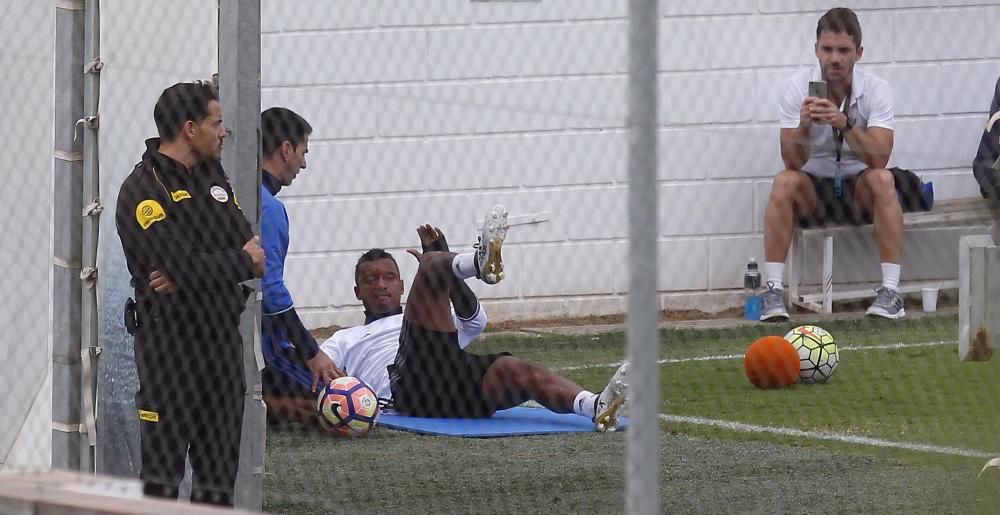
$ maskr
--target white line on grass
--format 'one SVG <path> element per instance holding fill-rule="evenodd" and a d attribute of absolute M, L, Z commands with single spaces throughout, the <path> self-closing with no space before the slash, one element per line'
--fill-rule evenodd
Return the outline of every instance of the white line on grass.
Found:
<path fill-rule="evenodd" d="M 740 432 L 753 433 L 764 433 L 818 440 L 824 440 L 886 448 L 892 448 L 931 453 L 957 456 L 981 458 L 993 458 L 998 454 L 952 447 L 894 441 L 848 434 L 813 431 L 806 431 L 792 428 L 765 426 L 724 420 L 718 420 L 696 417 L 660 414 L 659 418 L 664 421 L 716 427 Z"/>
<path fill-rule="evenodd" d="M 659 414 L 662 421 L 716 427 L 734 431 L 750 433 L 768 433 L 777 435 L 864 445 L 876 447 L 901 449 L 921 452 L 977 458 L 990 458 L 999 454 L 952 447 L 894 441 L 848 434 L 811 431 L 781 427 L 765 426 L 731 421 L 710 419 L 699 417 Z M 852 352 L 857 351 L 890 350 L 950 345 L 957 344 L 953 339 L 929 342 L 907 343 L 898 343 L 862 346 L 845 346 L 838 350 Z M 658 364 L 667 364 L 706 361 L 715 361 L 741 359 L 743 354 L 725 354 L 723 355 L 701 356 L 682 358 L 667 358 L 658 360 Z M 556 369 L 561 371 L 620 366 L 621 362 L 614 363 L 585 365 L 563 367 Z"/>
<path fill-rule="evenodd" d="M 877 345 L 857 346 L 847 346 L 837 349 L 841 352 L 848 351 L 893 350 L 911 348 L 928 347 L 957 344 L 957 341 L 951 340 L 943 340 L 941 341 L 910 343 L 897 343 Z M 742 359 L 744 354 L 726 354 L 722 355 L 700 356 L 682 358 L 665 358 L 657 361 L 658 364 L 672 364 L 705 361 L 716 361 L 736 359 Z M 557 371 L 567 371 L 588 369 L 595 368 L 607 368 L 620 366 L 623 362 L 619 361 L 614 363 L 577 365 L 553 368 Z"/>

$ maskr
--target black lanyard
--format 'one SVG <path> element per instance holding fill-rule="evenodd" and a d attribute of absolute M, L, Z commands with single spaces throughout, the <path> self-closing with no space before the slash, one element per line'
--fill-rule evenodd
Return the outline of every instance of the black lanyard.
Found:
<path fill-rule="evenodd" d="M 836 159 L 837 167 L 834 179 L 834 188 L 836 197 L 840 197 L 842 193 L 841 163 L 844 138 L 844 132 L 840 129 L 832 128 L 834 137 Z M 846 92 L 843 110 L 845 117 L 849 118 L 849 113 L 851 102 L 851 88 L 849 87 Z"/>

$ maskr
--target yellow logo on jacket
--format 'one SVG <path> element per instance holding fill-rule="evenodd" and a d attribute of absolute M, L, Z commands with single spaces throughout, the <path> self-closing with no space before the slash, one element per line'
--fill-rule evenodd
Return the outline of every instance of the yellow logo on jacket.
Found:
<path fill-rule="evenodd" d="M 187 190 L 178 190 L 171 193 L 172 200 L 175 202 L 178 202 L 182 200 L 192 198 L 190 194 Z"/>
<path fill-rule="evenodd" d="M 165 212 L 161 204 L 155 200 L 148 199 L 139 203 L 135 210 L 136 219 L 143 230 L 147 230 L 152 224 L 158 221 L 164 220 L 166 216 Z"/>
<path fill-rule="evenodd" d="M 138 409 L 139 420 L 143 421 L 155 423 L 159 421 L 159 416 L 157 412 L 150 411 Z"/>

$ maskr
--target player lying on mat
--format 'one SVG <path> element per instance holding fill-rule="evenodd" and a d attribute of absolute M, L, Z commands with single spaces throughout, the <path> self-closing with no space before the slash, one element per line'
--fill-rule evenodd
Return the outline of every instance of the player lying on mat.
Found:
<path fill-rule="evenodd" d="M 381 399 L 390 399 L 395 410 L 411 416 L 453 418 L 484 418 L 532 399 L 556 413 L 575 413 L 593 420 L 600 432 L 616 427 L 627 397 L 629 366 L 622 364 L 600 394 L 592 393 L 542 365 L 519 359 L 507 353 L 479 355 L 463 350 L 486 327 L 486 313 L 464 280 L 475 277 L 490 285 L 503 279 L 501 247 L 507 232 L 507 211 L 501 206 L 492 207 L 485 218 L 477 251 L 461 254 L 450 253 L 442 231 L 427 224 L 418 228 L 423 251 L 407 250 L 420 262 L 404 307 L 400 306 L 404 287 L 395 257 L 381 249 L 370 249 L 359 258 L 355 271 L 355 295 L 365 305 L 365 325 L 340 330 L 320 346 L 346 374 L 359 378 L 373 388 Z M 311 424 L 315 423 L 315 403 L 308 371 L 289 371 L 302 386 L 302 397 L 282 405 L 283 416 Z"/>

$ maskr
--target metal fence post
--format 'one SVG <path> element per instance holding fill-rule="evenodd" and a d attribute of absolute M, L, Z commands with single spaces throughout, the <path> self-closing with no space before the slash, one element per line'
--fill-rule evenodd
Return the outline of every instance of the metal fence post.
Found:
<path fill-rule="evenodd" d="M 259 219 L 260 166 L 259 159 L 260 123 L 260 62 L 261 58 L 260 25 L 260 1 L 221 0 L 219 4 L 219 87 L 224 121 L 231 131 L 223 151 L 223 165 L 230 178 L 241 207 L 259 235 Z M 261 393 L 260 368 L 263 364 L 259 357 L 260 305 L 259 296 L 255 293 L 250 298 L 241 322 L 241 334 L 243 338 L 246 393 L 241 448 L 240 466 L 236 486 L 236 503 L 239 508 L 258 510 L 262 508 L 265 416 Z M 255 281 L 258 293 L 260 281 Z"/>
<path fill-rule="evenodd" d="M 629 286 L 627 320 L 628 355 L 632 368 L 631 426 L 627 434 L 626 513 L 654 515 L 660 513 L 659 456 L 659 367 L 657 363 L 659 344 L 658 329 L 659 305 L 657 294 L 658 187 L 657 156 L 657 56 L 658 2 L 654 0 L 631 0 L 629 14 L 628 166 L 629 244 Z"/>

